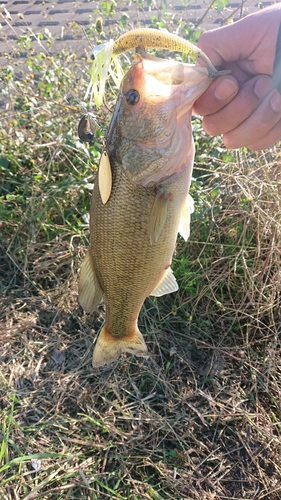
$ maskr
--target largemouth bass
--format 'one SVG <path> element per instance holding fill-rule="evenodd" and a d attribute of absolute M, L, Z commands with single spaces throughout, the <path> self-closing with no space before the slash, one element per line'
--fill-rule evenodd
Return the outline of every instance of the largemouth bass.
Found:
<path fill-rule="evenodd" d="M 113 116 L 106 138 L 106 147 L 101 157 L 98 179 L 95 184 L 91 201 L 90 216 L 90 247 L 81 266 L 79 289 L 79 301 L 86 312 L 93 312 L 103 296 L 106 308 L 106 318 L 94 349 L 93 366 L 98 367 L 111 362 L 125 352 L 140 356 L 147 356 L 147 347 L 138 327 L 138 317 L 144 301 L 149 295 L 159 296 L 178 290 L 178 285 L 170 267 L 178 231 L 186 240 L 189 236 L 190 216 L 194 204 L 188 193 L 191 180 L 194 157 L 194 146 L 191 124 L 191 112 L 193 103 L 208 87 L 213 77 L 220 76 L 219 72 L 212 74 L 205 68 L 152 57 L 139 50 L 134 63 L 123 80 Z"/>

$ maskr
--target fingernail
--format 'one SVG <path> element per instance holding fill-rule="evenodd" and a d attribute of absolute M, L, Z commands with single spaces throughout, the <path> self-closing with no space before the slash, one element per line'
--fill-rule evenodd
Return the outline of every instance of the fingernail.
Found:
<path fill-rule="evenodd" d="M 255 83 L 254 87 L 254 91 L 255 95 L 259 98 L 263 98 L 264 97 L 268 94 L 273 87 L 273 83 L 271 79 L 265 76 L 260 76 Z"/>
<path fill-rule="evenodd" d="M 217 99 L 221 101 L 224 101 L 230 98 L 235 95 L 238 91 L 238 85 L 232 80 L 227 78 L 223 78 L 216 86 L 214 94 Z"/>
<path fill-rule="evenodd" d="M 270 99 L 270 106 L 273 111 L 277 113 L 280 113 L 281 111 L 281 96 L 277 90 L 274 90 L 272 97 Z"/>

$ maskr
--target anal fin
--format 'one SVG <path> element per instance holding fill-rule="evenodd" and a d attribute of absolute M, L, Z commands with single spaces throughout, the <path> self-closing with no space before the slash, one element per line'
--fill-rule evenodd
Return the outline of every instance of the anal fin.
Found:
<path fill-rule="evenodd" d="M 96 368 L 109 364 L 119 358 L 122 353 L 127 352 L 137 356 L 146 357 L 148 353 L 146 345 L 142 335 L 137 327 L 134 333 L 129 336 L 124 336 L 120 338 L 114 337 L 107 332 L 104 325 L 98 337 L 97 342 L 94 348 L 92 363 L 93 367 Z"/>
<path fill-rule="evenodd" d="M 154 296 L 159 297 L 166 294 L 174 292 L 178 290 L 178 285 L 175 277 L 171 268 L 169 267 L 166 272 L 164 276 L 150 295 Z"/>
<path fill-rule="evenodd" d="M 103 292 L 100 286 L 92 263 L 90 254 L 89 249 L 82 263 L 80 272 L 79 283 L 79 302 L 85 311 L 89 313 L 94 311 L 102 298 Z"/>

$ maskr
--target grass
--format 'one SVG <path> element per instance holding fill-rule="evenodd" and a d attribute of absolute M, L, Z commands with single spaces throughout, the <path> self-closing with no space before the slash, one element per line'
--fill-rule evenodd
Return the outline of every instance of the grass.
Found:
<path fill-rule="evenodd" d="M 70 53 L 41 57 L 28 49 L 29 38 L 22 37 L 17 47 L 26 49 L 29 72 L 23 75 L 12 57 L 1 71 L 3 99 L 9 99 L 10 107 L 1 118 L 0 137 L 1 197 L 0 310 L 0 438 L 0 498 L 4 500 L 58 499 L 187 500 L 245 499 L 270 500 L 281 498 L 280 427 L 280 251 L 281 245 L 280 216 L 280 149 L 276 147 L 266 152 L 225 151 L 219 138 L 212 139 L 205 134 L 198 119 L 193 121 L 197 151 L 192 192 L 196 205 L 190 239 L 186 244 L 179 238 L 173 265 L 180 286 L 179 293 L 159 299 L 150 298 L 145 302 L 139 324 L 149 348 L 150 358 L 142 360 L 128 356 L 102 370 L 92 370 L 91 363 L 93 341 L 103 321 L 103 306 L 92 316 L 85 315 L 77 302 L 77 286 L 79 267 L 88 246 L 88 216 L 90 197 L 102 144 L 102 134 L 97 130 L 95 143 L 88 146 L 77 140 L 77 122 L 83 111 L 80 103 L 88 82 L 87 65 Z M 105 128 L 111 114 L 104 108 L 98 118 Z M 109 94 L 109 106 L 114 106 L 114 95 Z M 109 3 L 104 1 L 103 10 L 109 8 Z"/>

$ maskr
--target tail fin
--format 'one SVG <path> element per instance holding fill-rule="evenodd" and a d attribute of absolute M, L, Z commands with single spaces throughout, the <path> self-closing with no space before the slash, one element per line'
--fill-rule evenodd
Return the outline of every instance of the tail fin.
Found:
<path fill-rule="evenodd" d="M 96 344 L 94 350 L 92 364 L 94 368 L 97 368 L 110 363 L 117 359 L 123 352 L 128 352 L 134 355 L 139 356 L 146 357 L 148 352 L 144 339 L 137 327 L 135 331 L 132 335 L 121 338 L 114 337 L 106 332 L 105 327 L 103 327 L 100 333 Z"/>

